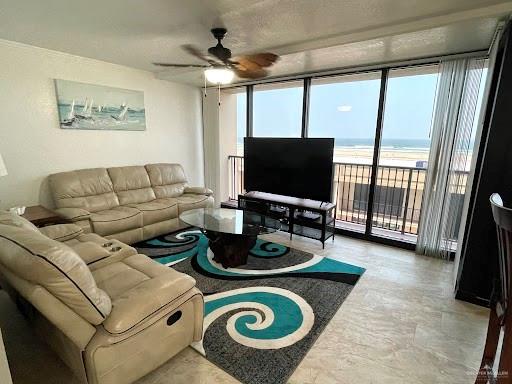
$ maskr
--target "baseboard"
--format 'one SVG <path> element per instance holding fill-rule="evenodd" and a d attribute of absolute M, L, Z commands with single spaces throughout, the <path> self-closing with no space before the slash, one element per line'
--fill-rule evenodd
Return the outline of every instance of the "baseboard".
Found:
<path fill-rule="evenodd" d="M 490 306 L 490 300 L 485 298 L 480 297 L 470 292 L 467 292 L 462 290 L 458 290 L 455 294 L 455 299 L 471 303 L 477 305 L 489 308 Z"/>

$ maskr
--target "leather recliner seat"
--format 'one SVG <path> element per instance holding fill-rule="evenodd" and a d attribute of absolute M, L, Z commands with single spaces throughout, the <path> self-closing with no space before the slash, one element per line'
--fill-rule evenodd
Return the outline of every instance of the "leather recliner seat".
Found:
<path fill-rule="evenodd" d="M 118 384 L 131 383 L 159 366 L 193 342 L 201 339 L 202 333 L 204 301 L 201 293 L 195 286 L 195 279 L 164 266 L 137 252 L 134 248 L 115 240 L 108 240 L 94 233 L 85 234 L 82 228 L 74 224 L 64 224 L 38 229 L 26 220 L 14 214 L 0 211 L 0 283 L 8 292 L 32 324 L 34 329 L 57 353 L 83 383 L 96 384 Z"/>
<path fill-rule="evenodd" d="M 49 183 L 58 214 L 78 225 L 87 233 L 91 232 L 110 239 L 114 238 L 129 244 L 148 239 L 180 229 L 183 225 L 179 221 L 179 214 L 189 209 L 212 207 L 214 203 L 211 190 L 200 187 L 189 187 L 185 173 L 180 164 L 150 164 L 143 166 L 137 166 L 85 169 L 49 175 Z"/>

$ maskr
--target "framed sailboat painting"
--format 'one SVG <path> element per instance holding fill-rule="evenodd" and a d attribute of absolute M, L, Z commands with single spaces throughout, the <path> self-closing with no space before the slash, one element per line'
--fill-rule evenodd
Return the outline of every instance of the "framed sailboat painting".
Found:
<path fill-rule="evenodd" d="M 64 80 L 55 79 L 58 109 L 60 125 L 62 129 L 107 130 L 118 130 L 141 131 L 146 129 L 146 124 L 144 100 L 144 95 L 143 91 L 130 90 Z"/>

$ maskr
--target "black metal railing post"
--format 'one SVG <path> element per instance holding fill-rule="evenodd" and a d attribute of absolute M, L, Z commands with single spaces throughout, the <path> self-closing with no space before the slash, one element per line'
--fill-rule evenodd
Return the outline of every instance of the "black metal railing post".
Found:
<path fill-rule="evenodd" d="M 412 170 L 409 170 L 409 172 L 406 193 L 404 210 L 402 224 L 401 234 L 405 234 L 405 228 L 407 220 L 407 214 L 409 203 L 410 192 L 412 180 Z M 413 208 L 414 210 L 414 205 Z M 411 218 L 412 220 L 412 215 Z"/>

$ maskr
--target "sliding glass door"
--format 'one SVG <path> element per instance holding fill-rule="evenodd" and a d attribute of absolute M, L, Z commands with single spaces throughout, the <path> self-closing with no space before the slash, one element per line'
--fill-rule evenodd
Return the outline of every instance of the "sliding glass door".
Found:
<path fill-rule="evenodd" d="M 253 103 L 253 137 L 301 137 L 301 129 L 303 101 L 303 81 L 290 81 L 292 82 L 275 83 L 258 85 L 254 86 Z"/>
<path fill-rule="evenodd" d="M 378 112 L 381 71 L 368 73 L 311 79 L 308 133 L 308 137 L 335 137 L 333 198 L 336 202 L 337 206 L 336 218 L 343 227 L 349 230 L 364 232 L 366 226 L 369 188 L 374 154 L 375 132 Z"/>
<path fill-rule="evenodd" d="M 428 163 L 430 143 L 430 131 L 435 100 L 438 77 L 438 65 L 391 69 L 388 74 L 376 180 L 373 207 L 373 214 L 371 232 L 376 235 L 414 242 L 417 234 L 422 202 L 423 191 Z"/>
<path fill-rule="evenodd" d="M 359 233 L 370 239 L 386 237 L 394 243 L 401 242 L 415 243 L 417 239 L 427 172 L 429 162 L 431 127 L 438 83 L 439 63 L 331 76 L 313 77 L 290 81 L 251 85 L 246 87 L 246 94 L 237 96 L 238 155 L 242 153 L 240 149 L 244 128 L 247 136 L 262 137 L 331 137 L 335 139 L 332 201 L 336 203 L 336 225 L 343 230 Z M 243 159 L 239 156 L 230 156 L 232 178 L 239 180 L 233 182 L 233 200 L 243 191 L 243 184 L 239 182 L 243 175 Z M 467 163 L 454 187 L 453 201 L 458 202 L 464 199 L 469 163 Z M 453 229 L 454 239 L 460 223 L 460 211 L 453 211 L 455 222 Z M 471 148 L 474 141 L 474 130 L 472 136 L 466 140 Z M 459 208 L 463 204 L 453 204 Z"/>

